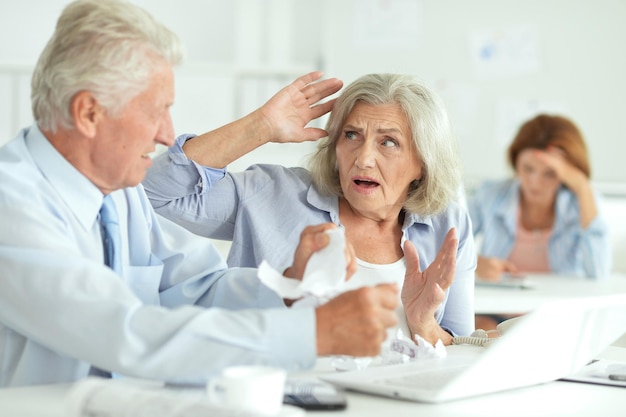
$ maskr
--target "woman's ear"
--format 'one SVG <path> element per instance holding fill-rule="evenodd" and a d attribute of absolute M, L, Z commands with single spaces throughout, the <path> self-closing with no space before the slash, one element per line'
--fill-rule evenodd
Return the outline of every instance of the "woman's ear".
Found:
<path fill-rule="evenodd" d="M 92 138 L 96 136 L 98 123 L 104 110 L 99 104 L 98 102 L 91 92 L 87 91 L 81 91 L 73 97 L 70 107 L 70 111 L 74 121 L 76 129 L 85 136 Z"/>

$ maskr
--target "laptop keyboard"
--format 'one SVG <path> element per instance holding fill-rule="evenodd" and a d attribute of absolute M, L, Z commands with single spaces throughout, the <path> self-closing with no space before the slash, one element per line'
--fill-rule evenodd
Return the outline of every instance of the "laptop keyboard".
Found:
<path fill-rule="evenodd" d="M 408 388 L 413 388 L 436 389 L 445 386 L 451 379 L 455 377 L 468 367 L 463 366 L 461 367 L 456 367 L 425 371 L 421 371 L 417 373 L 376 380 L 375 383 L 387 386 L 394 386 Z"/>

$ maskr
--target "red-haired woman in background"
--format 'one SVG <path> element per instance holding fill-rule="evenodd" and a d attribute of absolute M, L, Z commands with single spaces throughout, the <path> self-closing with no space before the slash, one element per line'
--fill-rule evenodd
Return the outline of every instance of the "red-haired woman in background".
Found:
<path fill-rule="evenodd" d="M 599 197 L 593 189 L 590 179 L 590 164 L 584 139 L 577 126 L 565 117 L 541 114 L 523 124 L 508 149 L 508 160 L 516 175 L 512 179 L 484 182 L 469 199 L 469 209 L 475 236 L 481 240 L 476 273 L 478 277 L 490 280 L 499 280 L 503 274 L 536 273 L 545 273 L 601 279 L 608 277 L 611 266 L 608 226 L 599 209 Z M 477 319 L 477 328 L 492 328 L 494 323 L 484 323 Z"/>

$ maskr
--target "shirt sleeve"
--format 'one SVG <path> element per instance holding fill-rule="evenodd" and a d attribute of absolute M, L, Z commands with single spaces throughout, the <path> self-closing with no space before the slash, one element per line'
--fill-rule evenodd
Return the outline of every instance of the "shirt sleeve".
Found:
<path fill-rule="evenodd" d="M 474 315 L 475 311 L 474 304 L 474 300 L 475 270 L 477 261 L 472 232 L 470 224 L 469 215 L 462 209 L 456 227 L 459 242 L 457 252 L 457 258 L 455 279 L 449 290 L 444 313 L 440 323 L 441 327 L 446 330 L 454 336 L 469 335 L 474 329 Z"/>
<path fill-rule="evenodd" d="M 601 280 L 606 279 L 610 276 L 612 262 L 611 255 L 611 245 L 609 235 L 609 228 L 602 211 L 602 200 L 599 195 L 595 194 L 596 204 L 598 208 L 598 214 L 584 230 L 580 224 L 580 213 L 576 206 L 570 203 L 565 197 L 575 198 L 572 193 L 563 192 L 557 201 L 558 213 L 557 219 L 559 234 L 550 247 L 550 260 L 552 268 L 558 273 L 584 277 Z"/>
<path fill-rule="evenodd" d="M 4 273 L 0 285 L 0 340 L 5 348 L 2 360 L 3 376 L 2 385 L 33 383 L 66 382 L 86 375 L 85 363 L 128 376 L 189 383 L 202 383 L 226 366 L 234 364 L 265 364 L 295 370 L 311 367 L 315 360 L 315 315 L 313 309 L 286 309 L 280 299 L 259 283 L 254 269 L 226 269 L 222 259 L 214 257 L 210 241 L 198 237 L 171 223 L 153 217 L 149 242 L 151 250 L 147 264 L 137 264 L 139 257 L 126 264 L 124 277 L 119 277 L 98 260 L 81 253 L 82 245 L 46 210 L 34 207 L 30 209 L 2 207 L 3 221 L 0 226 L 0 264 Z M 131 226 L 130 233 L 139 231 Z M 19 228 L 19 238 L 14 237 Z"/>
<path fill-rule="evenodd" d="M 177 137 L 175 144 L 166 152 L 156 157 L 142 184 L 149 199 L 150 203 L 157 213 L 173 221 L 198 235 L 226 240 L 232 240 L 239 199 L 236 188 L 231 179 L 226 174 L 226 169 L 216 169 L 200 165 L 187 157 L 182 148 L 185 141 L 194 136 L 188 135 Z M 214 189 L 217 182 L 222 185 L 218 197 Z"/>
<path fill-rule="evenodd" d="M 154 165 L 149 169 L 146 177 L 143 182 L 144 188 L 152 204 L 156 208 L 168 203 L 173 200 L 192 194 L 202 193 L 214 183 L 225 177 L 226 169 L 217 169 L 203 166 L 188 158 L 183 151 L 182 145 L 188 140 L 194 137 L 193 135 L 184 135 L 177 138 L 174 144 L 168 151 L 157 156 L 154 160 Z"/>

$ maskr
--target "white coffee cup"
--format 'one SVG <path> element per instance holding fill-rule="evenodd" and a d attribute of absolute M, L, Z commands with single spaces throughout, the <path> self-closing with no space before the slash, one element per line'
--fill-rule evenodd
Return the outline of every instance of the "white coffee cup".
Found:
<path fill-rule="evenodd" d="M 247 411 L 270 415 L 278 414 L 282 406 L 286 374 L 285 370 L 278 368 L 262 366 L 236 366 L 224 369 L 220 377 L 210 380 L 206 388 L 209 400 L 216 405 L 234 410 Z"/>

